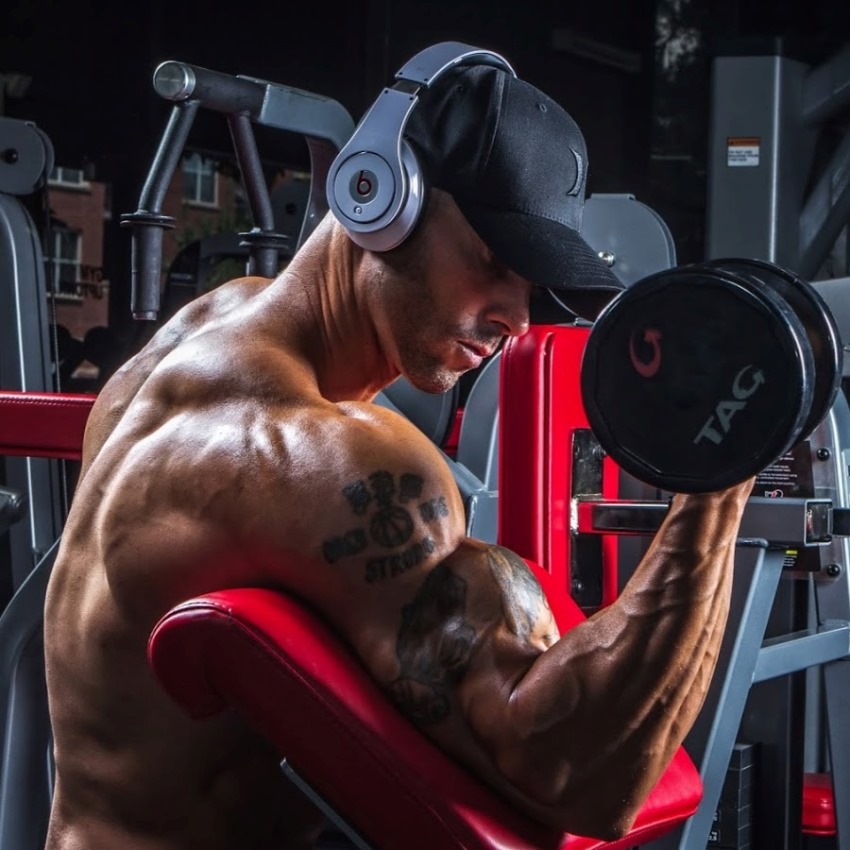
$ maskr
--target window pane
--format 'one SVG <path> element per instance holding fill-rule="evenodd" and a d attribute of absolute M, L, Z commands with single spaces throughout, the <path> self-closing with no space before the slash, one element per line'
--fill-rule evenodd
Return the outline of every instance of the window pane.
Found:
<path fill-rule="evenodd" d="M 49 182 L 59 183 L 63 184 L 80 185 L 85 182 L 82 169 L 69 168 L 60 166 L 56 166 L 51 171 L 49 178 Z"/>
<path fill-rule="evenodd" d="M 216 200 L 215 195 L 215 172 L 210 173 L 204 173 L 199 177 L 200 185 L 198 195 L 198 200 L 205 203 L 213 204 Z"/>
<path fill-rule="evenodd" d="M 197 184 L 198 178 L 197 174 L 190 171 L 184 171 L 184 181 L 183 198 L 187 201 L 195 201 L 197 197 Z"/>
<path fill-rule="evenodd" d="M 183 197 L 185 201 L 212 204 L 216 203 L 216 165 L 213 160 L 201 157 L 199 153 L 194 153 L 184 158 L 183 163 L 184 188 Z"/>
<path fill-rule="evenodd" d="M 55 249 L 56 259 L 76 262 L 79 255 L 79 243 L 80 235 L 68 230 L 59 230 L 56 232 Z"/>
<path fill-rule="evenodd" d="M 197 174 L 201 169 L 201 158 L 199 154 L 193 153 L 184 159 L 184 171 L 188 174 Z"/>
<path fill-rule="evenodd" d="M 77 268 L 76 264 L 59 261 L 56 263 L 57 273 L 60 284 L 71 285 L 77 283 Z"/>
<path fill-rule="evenodd" d="M 61 228 L 54 231 L 53 246 L 54 250 L 53 265 L 54 288 L 60 291 L 75 292 L 80 275 L 80 264 L 81 234 Z"/>

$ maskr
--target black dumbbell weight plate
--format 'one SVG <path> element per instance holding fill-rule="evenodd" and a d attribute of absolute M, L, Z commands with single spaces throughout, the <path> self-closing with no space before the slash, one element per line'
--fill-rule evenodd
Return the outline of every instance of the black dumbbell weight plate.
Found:
<path fill-rule="evenodd" d="M 627 472 L 652 485 L 675 492 L 711 492 L 727 487 L 761 471 L 797 441 L 812 400 L 814 363 L 805 330 L 793 309 L 766 285 L 719 268 L 696 266 L 667 270 L 640 281 L 619 295 L 600 315 L 588 339 L 581 374 L 582 397 L 590 426 L 603 448 Z"/>
<path fill-rule="evenodd" d="M 807 438 L 828 413 L 834 403 L 841 386 L 843 363 L 843 346 L 834 317 L 823 299 L 813 287 L 790 271 L 765 261 L 750 259 L 723 259 L 710 261 L 709 265 L 725 268 L 736 274 L 755 277 L 779 293 L 792 307 L 801 321 L 807 335 L 814 358 L 814 385 L 812 405 L 798 440 Z"/>

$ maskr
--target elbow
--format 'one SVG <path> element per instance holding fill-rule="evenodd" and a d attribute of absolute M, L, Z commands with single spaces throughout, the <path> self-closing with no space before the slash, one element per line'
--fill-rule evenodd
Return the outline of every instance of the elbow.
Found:
<path fill-rule="evenodd" d="M 558 826 L 563 832 L 604 841 L 611 842 L 625 838 L 629 833 L 634 823 L 635 815 L 628 810 L 608 810 L 605 806 L 603 811 L 590 811 L 572 812 L 570 816 L 564 818 Z"/>
<path fill-rule="evenodd" d="M 580 802 L 570 800 L 544 806 L 548 816 L 544 816 L 544 822 L 562 832 L 609 842 L 620 840 L 627 836 L 632 828 L 637 814 L 637 808 L 627 802 L 612 801 L 605 798 L 606 791 L 600 787 L 598 796 L 589 799 L 586 795 Z"/>
<path fill-rule="evenodd" d="M 616 793 L 610 778 L 580 779 L 564 766 L 557 770 L 541 771 L 538 762 L 537 769 L 502 771 L 518 796 L 516 800 L 530 817 L 562 832 L 607 841 L 619 840 L 628 835 L 641 808 L 642 799 Z"/>
<path fill-rule="evenodd" d="M 655 784 L 657 773 L 641 754 L 610 742 L 604 747 L 585 738 L 566 740 L 560 748 L 542 721 L 537 704 L 512 700 L 514 738 L 495 755 L 498 770 L 516 794 L 517 800 L 531 817 L 563 832 L 606 841 L 620 840 L 629 834 L 644 803 Z"/>

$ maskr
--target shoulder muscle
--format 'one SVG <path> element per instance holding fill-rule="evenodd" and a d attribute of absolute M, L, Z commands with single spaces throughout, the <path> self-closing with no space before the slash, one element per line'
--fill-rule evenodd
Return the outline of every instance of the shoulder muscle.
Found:
<path fill-rule="evenodd" d="M 320 496 L 327 511 L 320 547 L 324 563 L 358 566 L 366 583 L 383 582 L 397 577 L 427 562 L 436 563 L 456 548 L 464 532 L 463 506 L 452 476 L 439 451 L 410 423 L 393 413 L 369 404 L 346 404 L 340 408 L 338 419 L 328 426 L 335 444 L 335 457 L 326 470 Z"/>

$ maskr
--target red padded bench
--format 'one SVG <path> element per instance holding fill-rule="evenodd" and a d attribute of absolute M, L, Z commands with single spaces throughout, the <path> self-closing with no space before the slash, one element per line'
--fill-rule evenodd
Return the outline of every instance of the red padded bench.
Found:
<path fill-rule="evenodd" d="M 81 459 L 85 426 L 96 396 L 83 394 L 63 394 L 39 392 L 0 391 L 0 456 L 16 455 L 74 460 Z"/>
<path fill-rule="evenodd" d="M 346 647 L 316 615 L 293 599 L 266 589 L 235 589 L 191 599 L 170 611 L 154 629 L 149 644 L 149 659 L 160 684 L 190 715 L 201 719 L 231 707 L 275 746 L 277 751 L 332 809 L 375 847 L 414 850 L 582 850 L 601 847 L 624 850 L 663 835 L 695 811 L 701 796 L 701 782 L 691 761 L 681 749 L 642 810 L 630 835 L 611 843 L 561 833 L 526 818 L 436 748 L 392 706 Z M 535 568 L 548 594 L 562 632 L 585 618 L 569 597 L 552 589 L 550 576 Z"/>

